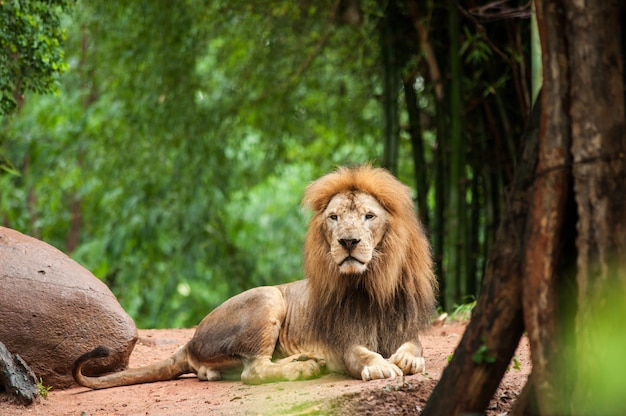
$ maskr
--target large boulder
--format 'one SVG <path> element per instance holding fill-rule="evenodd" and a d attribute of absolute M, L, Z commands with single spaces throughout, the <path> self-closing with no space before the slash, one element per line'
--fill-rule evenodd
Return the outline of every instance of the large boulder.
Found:
<path fill-rule="evenodd" d="M 108 287 L 76 262 L 60 251 L 46 243 L 8 228 L 0 227 L 0 342 L 4 343 L 10 352 L 19 354 L 46 386 L 52 386 L 56 389 L 68 387 L 74 383 L 71 374 L 73 362 L 82 354 L 104 344 L 114 352 L 109 358 L 85 368 L 85 374 L 99 374 L 103 372 L 120 370 L 128 365 L 128 359 L 137 339 L 137 331 L 133 321 L 123 309 Z"/>

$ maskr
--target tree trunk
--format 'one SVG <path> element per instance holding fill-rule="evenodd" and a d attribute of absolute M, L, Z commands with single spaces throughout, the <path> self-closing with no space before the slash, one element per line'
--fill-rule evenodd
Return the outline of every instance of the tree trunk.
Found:
<path fill-rule="evenodd" d="M 569 0 L 568 17 L 571 22 L 569 34 L 571 61 L 572 66 L 583 69 L 572 73 L 572 103 L 570 112 L 573 135 L 572 151 L 574 159 L 573 169 L 579 217 L 578 247 L 579 251 L 578 276 L 581 308 L 584 316 L 585 301 L 597 291 L 596 284 L 614 283 L 621 285 L 626 282 L 626 276 L 613 266 L 619 264 L 626 265 L 624 258 L 626 251 L 626 204 L 623 187 L 626 182 L 626 136 L 623 73 L 621 57 L 620 11 L 622 7 L 621 1 L 611 0 L 589 4 L 584 7 L 577 2 Z"/>
<path fill-rule="evenodd" d="M 538 105 L 534 110 L 530 127 L 523 141 L 525 148 L 514 179 L 508 205 L 491 251 L 480 295 L 471 320 L 450 363 L 443 372 L 441 379 L 430 396 L 422 415 L 458 415 L 464 413 L 483 412 L 497 388 L 503 375 L 507 368 L 523 333 L 522 293 L 522 256 L 524 231 L 528 209 L 528 194 L 531 188 L 537 157 L 538 135 L 537 126 L 539 111 Z"/>
<path fill-rule="evenodd" d="M 564 17 L 551 2 L 539 2 L 537 6 L 537 21 L 542 40 L 544 79 L 542 95 L 541 137 L 539 147 L 539 157 L 525 245 L 523 296 L 524 320 L 532 353 L 533 373 L 535 380 L 541 380 L 534 385 L 540 414 L 560 414 L 562 407 L 558 370 L 558 364 L 563 338 L 557 335 L 559 327 L 557 312 L 558 296 L 557 289 L 560 257 L 568 196 L 571 186 L 570 157 L 569 151 L 571 139 L 567 112 L 569 105 L 569 92 L 567 54 L 567 41 L 561 34 L 564 30 Z"/>
<path fill-rule="evenodd" d="M 384 144 L 382 165 L 394 174 L 397 174 L 399 134 L 399 119 L 398 96 L 400 88 L 400 73 L 396 53 L 396 45 L 394 33 L 394 26 L 397 13 L 396 7 L 396 2 L 390 1 L 387 6 L 384 17 L 381 22 L 381 48 L 383 68 L 383 95 L 382 100 L 384 121 L 383 142 Z"/>
<path fill-rule="evenodd" d="M 624 190 L 626 179 L 626 137 L 621 25 L 623 2 L 619 0 L 580 3 L 576 1 L 565 0 L 569 29 L 567 33 L 569 40 L 570 65 L 578 70 L 571 73 L 571 103 L 570 111 L 572 134 L 573 173 L 579 219 L 577 244 L 578 250 L 578 312 L 576 326 L 578 357 L 585 357 L 577 362 L 579 372 L 571 410 L 573 414 L 601 411 L 594 407 L 602 403 L 609 406 L 623 404 L 623 396 L 608 399 L 603 389 L 594 384 L 596 380 L 591 374 L 620 364 L 607 361 L 606 347 L 602 345 L 604 340 L 598 340 L 594 332 L 599 325 L 612 325 L 616 331 L 623 331 L 623 311 L 619 318 L 609 314 L 616 302 L 623 305 L 626 283 L 626 201 Z"/>
<path fill-rule="evenodd" d="M 543 108 L 540 129 L 538 166 L 531 169 L 535 177 L 532 197 L 524 197 L 524 191 L 531 192 L 529 182 L 520 187 L 520 169 L 529 170 L 525 161 L 517 167 L 511 204 L 499 229 L 486 273 L 483 289 L 472 319 L 450 365 L 446 368 L 423 413 L 454 415 L 463 412 L 482 412 L 503 376 L 502 360 L 510 358 L 514 342 L 525 325 L 531 345 L 533 372 L 513 414 L 622 414 L 624 385 L 622 368 L 624 299 L 626 295 L 626 200 L 623 189 L 626 178 L 626 110 L 624 100 L 623 52 L 625 39 L 620 30 L 625 8 L 620 0 L 597 2 L 535 0 L 537 19 L 541 39 L 544 87 L 540 102 Z M 510 235 L 519 236 L 529 208 L 525 235 L 517 240 Z M 517 320 L 523 311 L 524 325 Z M 569 303 L 576 292 L 577 301 Z M 523 301 L 517 291 L 523 291 Z"/>
<path fill-rule="evenodd" d="M 433 217 L 433 254 L 435 267 L 435 271 L 439 284 L 439 305 L 444 311 L 454 306 L 446 304 L 446 298 L 444 295 L 448 289 L 448 277 L 447 272 L 443 266 L 444 240 L 444 212 L 446 201 L 446 169 L 447 165 L 445 157 L 445 142 L 444 140 L 446 128 L 443 102 L 437 100 L 436 107 L 437 145 L 434 151 L 434 187 L 435 207 Z"/>
<path fill-rule="evenodd" d="M 409 121 L 409 133 L 411 139 L 415 172 L 414 174 L 416 182 L 417 194 L 417 203 L 419 215 L 426 229 L 429 229 L 428 196 L 429 187 L 428 174 L 424 153 L 424 146 L 419 116 L 419 110 L 417 102 L 417 95 L 414 88 L 415 77 L 412 77 L 404 82 L 403 86 Z"/>
<path fill-rule="evenodd" d="M 445 264 L 447 272 L 446 277 L 447 284 L 444 291 L 445 304 L 448 309 L 462 301 L 463 297 L 467 295 L 467 258 L 465 253 L 467 249 L 466 232 L 467 221 L 466 214 L 466 146 L 463 134 L 463 113 L 461 85 L 462 81 L 460 48 L 459 13 L 456 2 L 450 2 L 448 6 L 449 10 L 449 37 L 450 65 L 449 114 L 450 118 L 449 141 L 449 159 L 449 168 L 448 195 L 446 207 L 445 240 Z"/>
<path fill-rule="evenodd" d="M 478 272 L 478 264 L 477 260 L 481 257 L 481 250 L 479 238 L 481 223 L 480 219 L 481 215 L 479 181 L 478 174 L 474 173 L 470 183 L 470 191 L 472 196 L 471 203 L 468 208 L 467 220 L 468 218 L 466 255 L 467 271 L 466 285 L 467 295 L 474 296 L 478 294 L 479 287 Z M 480 168 L 473 163 L 473 172 L 480 172 Z"/>

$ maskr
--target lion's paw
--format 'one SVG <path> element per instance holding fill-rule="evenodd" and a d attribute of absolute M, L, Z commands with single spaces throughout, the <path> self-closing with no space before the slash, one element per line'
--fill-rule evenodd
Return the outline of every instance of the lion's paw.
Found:
<path fill-rule="evenodd" d="M 302 361 L 284 359 L 277 362 L 272 362 L 269 360 L 258 360 L 248 363 L 244 362 L 244 369 L 241 375 L 242 381 L 247 384 L 256 384 L 279 381 L 289 381 L 314 378 L 322 374 L 324 360 L 316 360 L 310 359 Z"/>
<path fill-rule="evenodd" d="M 425 371 L 425 359 L 421 356 L 416 356 L 406 352 L 397 352 L 390 357 L 389 361 L 399 367 L 405 376 L 406 375 L 414 374 Z"/>
<path fill-rule="evenodd" d="M 325 366 L 325 360 L 323 357 L 313 354 L 301 353 L 303 354 L 298 354 L 287 357 L 276 361 L 278 363 L 287 363 L 311 361 L 314 361 L 320 364 L 321 367 Z"/>
<path fill-rule="evenodd" d="M 294 380 L 309 379 L 314 378 L 320 376 L 323 370 L 324 366 L 324 360 L 308 359 L 305 360 L 300 360 L 291 362 L 290 364 L 285 366 L 286 369 L 285 374 L 288 380 Z"/>
<path fill-rule="evenodd" d="M 363 381 L 368 381 L 370 380 L 392 378 L 395 377 L 402 376 L 403 372 L 398 366 L 392 363 L 385 361 L 377 361 L 376 364 L 364 367 L 361 373 L 361 377 Z"/>

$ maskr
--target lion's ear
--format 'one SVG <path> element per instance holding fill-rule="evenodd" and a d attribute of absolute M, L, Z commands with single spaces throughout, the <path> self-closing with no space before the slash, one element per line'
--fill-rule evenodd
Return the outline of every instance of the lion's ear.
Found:
<path fill-rule="evenodd" d="M 319 194 L 315 194 L 314 188 L 308 198 L 305 192 L 302 204 L 305 208 L 310 209 L 317 213 L 323 212 L 325 210 L 328 203 L 333 195 L 331 194 L 328 196 Z"/>
<path fill-rule="evenodd" d="M 342 190 L 342 183 L 345 179 L 343 178 L 342 173 L 345 169 L 339 168 L 338 170 L 327 174 L 308 185 L 304 192 L 302 203 L 303 206 L 312 210 L 317 213 L 325 210 L 332 197 Z"/>

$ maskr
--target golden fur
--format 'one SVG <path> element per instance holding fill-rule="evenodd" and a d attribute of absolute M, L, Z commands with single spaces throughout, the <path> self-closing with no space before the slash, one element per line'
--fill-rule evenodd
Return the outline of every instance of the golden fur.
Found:
<path fill-rule="evenodd" d="M 353 168 L 341 168 L 314 181 L 305 191 L 303 203 L 313 211 L 304 245 L 304 261 L 305 279 L 277 286 L 254 288 L 227 300 L 203 319 L 190 342 L 168 360 L 148 366 L 97 377 L 85 377 L 80 370 L 84 362 L 107 355 L 107 348 L 101 347 L 77 359 L 73 373 L 77 383 L 93 389 L 171 379 L 192 371 L 202 380 L 215 380 L 233 371 L 249 384 L 316 377 L 325 371 L 344 372 L 364 380 L 386 378 L 423 371 L 424 363 L 418 332 L 428 324 L 435 302 L 436 280 L 433 274 L 429 245 L 415 214 L 409 189 L 385 170 L 366 165 Z"/>
<path fill-rule="evenodd" d="M 310 279 L 315 298 L 326 304 L 330 304 L 336 298 L 341 298 L 349 288 L 348 281 L 340 277 L 337 269 L 328 264 L 330 259 L 324 255 L 325 245 L 322 240 L 323 218 L 324 209 L 333 196 L 343 192 L 361 192 L 374 196 L 378 201 L 390 214 L 387 232 L 379 251 L 385 253 L 374 264 L 370 263 L 368 269 L 362 279 L 368 292 L 379 307 L 384 307 L 400 291 L 413 298 L 416 316 L 424 325 L 428 322 L 435 300 L 435 292 L 436 280 L 432 271 L 430 247 L 417 218 L 409 187 L 402 184 L 384 169 L 376 169 L 367 165 L 352 169 L 343 167 L 313 183 L 306 189 L 303 200 L 304 205 L 312 209 L 315 214 L 310 221 L 304 248 L 304 261 L 305 275 Z"/>

